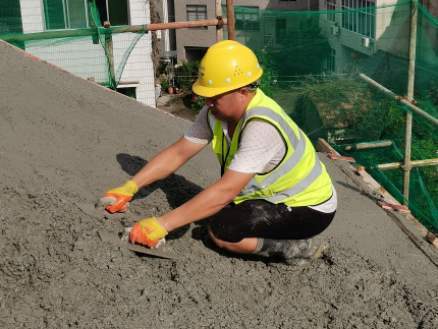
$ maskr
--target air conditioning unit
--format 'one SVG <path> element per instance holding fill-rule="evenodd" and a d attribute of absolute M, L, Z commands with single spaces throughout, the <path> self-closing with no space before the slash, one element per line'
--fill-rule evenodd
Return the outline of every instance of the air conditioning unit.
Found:
<path fill-rule="evenodd" d="M 368 37 L 362 37 L 361 42 L 362 40 L 362 46 L 365 48 L 369 48 L 371 43 L 371 39 Z"/>
<path fill-rule="evenodd" d="M 339 34 L 340 30 L 339 26 L 335 25 L 331 25 L 330 28 L 330 32 L 331 34 L 336 36 L 337 35 Z"/>

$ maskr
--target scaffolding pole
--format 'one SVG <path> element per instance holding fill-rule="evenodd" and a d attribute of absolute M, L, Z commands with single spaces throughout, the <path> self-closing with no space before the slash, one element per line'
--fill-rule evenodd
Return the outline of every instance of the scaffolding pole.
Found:
<path fill-rule="evenodd" d="M 429 121 L 435 125 L 438 125 L 438 119 L 423 110 L 405 99 L 405 98 L 399 96 L 393 92 L 377 82 L 366 75 L 360 72 L 359 77 L 385 94 L 398 101 L 402 104 L 406 106 L 411 110 Z"/>
<path fill-rule="evenodd" d="M 216 19 L 199 20 L 195 21 L 188 21 L 165 23 L 158 23 L 141 25 L 125 26 L 116 26 L 106 29 L 102 27 L 102 33 L 125 33 L 129 32 L 136 33 L 161 30 L 172 29 L 193 28 L 207 26 L 221 26 L 228 23 L 225 19 Z M 6 41 L 19 41 L 38 40 L 85 36 L 90 36 L 96 33 L 97 28 L 81 28 L 83 29 L 67 30 L 62 30 L 21 34 L 8 34 L 0 35 L 0 39 Z"/>
<path fill-rule="evenodd" d="M 215 9 L 216 13 L 216 17 L 218 20 L 222 20 L 222 1 L 220 0 L 216 0 L 216 4 Z M 220 41 L 223 40 L 223 26 L 220 26 L 219 23 L 216 27 L 216 41 Z"/>
<path fill-rule="evenodd" d="M 411 13 L 410 32 L 409 55 L 408 80 L 407 91 L 407 98 L 409 102 L 413 102 L 414 98 L 415 74 L 416 51 L 417 39 L 418 8 L 417 5 L 417 0 L 411 0 Z M 403 170 L 404 170 L 403 191 L 405 205 L 409 205 L 410 174 L 411 170 L 411 158 L 412 136 L 412 132 L 413 116 L 411 111 L 406 112 L 405 144 L 405 154 Z"/>
<path fill-rule="evenodd" d="M 228 0 L 226 1 L 227 9 L 227 19 L 228 39 L 230 40 L 234 40 L 236 39 L 235 26 L 234 7 L 233 4 L 233 0 Z"/>
<path fill-rule="evenodd" d="M 410 146 L 412 141 L 411 137 L 412 129 L 412 112 L 414 112 L 427 120 L 436 126 L 438 126 L 438 119 L 434 117 L 420 108 L 413 104 L 409 100 L 399 96 L 363 73 L 359 73 L 359 77 L 369 84 L 390 97 L 398 101 L 407 107 L 409 111 L 407 112 L 410 116 L 410 120 L 407 119 L 406 130 L 410 132 L 410 136 L 406 138 L 406 145 L 410 147 L 408 152 L 409 157 L 407 162 L 405 157 L 404 163 L 396 163 L 378 164 L 377 167 L 381 170 L 385 170 L 402 168 L 404 170 L 405 178 L 410 175 L 410 170 L 414 167 L 434 166 L 438 165 L 438 158 L 412 161 L 410 157 L 411 151 Z M 404 180 L 404 187 L 409 188 L 409 176 L 408 181 Z M 408 203 L 409 197 L 409 193 L 405 194 L 404 201 Z M 413 76 L 409 82 L 413 83 Z M 410 93 L 414 92 L 411 88 Z"/>
<path fill-rule="evenodd" d="M 104 39 L 105 41 L 105 46 L 108 64 L 110 75 L 110 85 L 112 89 L 116 89 L 117 85 L 115 74 L 114 60 L 113 41 L 112 37 L 112 33 L 105 33 Z M 111 27 L 110 22 L 106 20 L 103 24 L 103 25 L 105 29 L 110 29 Z"/>
<path fill-rule="evenodd" d="M 416 160 L 411 161 L 411 167 L 419 167 L 434 166 L 438 165 L 438 158 L 432 158 L 434 159 Z M 397 162 L 394 163 L 379 164 L 378 163 L 377 168 L 381 170 L 385 170 L 398 169 L 403 167 L 403 163 Z"/>

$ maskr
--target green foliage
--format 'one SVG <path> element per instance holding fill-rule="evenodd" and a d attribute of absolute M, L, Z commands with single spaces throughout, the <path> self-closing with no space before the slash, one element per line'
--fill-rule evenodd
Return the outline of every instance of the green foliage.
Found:
<path fill-rule="evenodd" d="M 183 98 L 183 102 L 186 107 L 191 109 L 196 112 L 199 112 L 205 104 L 205 99 L 196 95 L 191 93 L 187 93 Z"/>
<path fill-rule="evenodd" d="M 262 66 L 264 71 L 262 77 L 260 81 L 260 86 L 263 91 L 268 95 L 272 96 L 273 92 L 274 79 L 273 64 L 271 61 L 271 57 L 270 57 L 265 49 L 261 49 L 263 50 L 255 51 L 255 52 L 258 59 Z"/>
<path fill-rule="evenodd" d="M 203 97 L 199 97 L 195 95 L 193 95 L 191 104 L 191 108 L 195 111 L 197 112 L 200 111 L 205 104 L 205 99 Z"/>
<path fill-rule="evenodd" d="M 297 27 L 293 26 L 293 30 L 287 30 L 277 42 L 281 45 L 281 51 L 272 50 L 271 57 L 272 69 L 278 77 L 299 75 L 320 74 L 323 70 L 323 64 L 330 53 L 330 47 L 327 38 L 321 34 L 321 30 L 319 26 L 319 18 L 316 16 L 312 16 L 306 19 L 300 19 Z M 293 24 L 293 19 L 289 21 Z"/>
<path fill-rule="evenodd" d="M 189 62 L 184 62 L 176 66 L 175 77 L 176 85 L 184 91 L 191 91 L 192 85 L 196 81 L 198 74 L 199 67 L 200 61 L 191 61 Z"/>
<path fill-rule="evenodd" d="M 313 141 L 318 137 L 328 138 L 324 134 L 340 131 L 342 135 L 336 135 L 338 143 L 354 143 L 388 139 L 394 142 L 393 147 L 385 148 L 346 152 L 341 145 L 336 146 L 341 153 L 353 156 L 357 162 L 365 165 L 375 178 L 401 202 L 403 202 L 403 170 L 380 171 L 376 168 L 377 164 L 403 161 L 404 155 L 406 107 L 389 98 L 360 81 L 354 75 L 350 78 L 344 76 L 340 79 L 328 77 L 320 79 L 310 76 L 302 77 L 302 81 L 291 88 L 284 88 L 284 93 L 288 99 L 295 99 L 295 106 L 293 117 L 306 132 Z M 438 198 L 438 168 L 433 166 L 411 170 L 411 191 L 410 206 L 414 213 L 429 229 L 438 232 L 438 212 L 436 208 L 436 202 Z M 436 158 L 437 154 L 438 136 L 436 127 L 425 119 L 414 113 L 411 151 L 413 160 Z M 435 116 L 436 106 L 429 97 L 426 101 L 419 102 L 419 106 Z M 426 92 L 433 94 L 433 89 Z"/>
<path fill-rule="evenodd" d="M 170 85 L 169 81 L 165 79 L 166 80 L 162 80 L 160 84 L 161 85 L 161 89 L 164 91 L 168 91 L 166 90 L 168 89 Z"/>

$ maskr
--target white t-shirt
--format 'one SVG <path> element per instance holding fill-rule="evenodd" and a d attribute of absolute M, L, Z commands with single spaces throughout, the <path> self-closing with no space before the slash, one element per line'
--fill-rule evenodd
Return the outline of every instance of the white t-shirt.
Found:
<path fill-rule="evenodd" d="M 229 167 L 231 170 L 244 173 L 266 173 L 273 169 L 282 160 L 286 150 L 286 146 L 280 134 L 274 126 L 263 120 L 251 120 L 246 126 L 242 133 L 240 140 L 239 147 L 235 154 Z M 208 107 L 204 107 L 197 116 L 193 124 L 186 133 L 184 137 L 189 140 L 195 143 L 205 144 L 210 143 L 213 137 L 213 133 L 208 122 Z M 329 200 L 319 205 L 309 207 L 325 213 L 330 213 L 336 210 L 337 202 L 336 192 L 333 187 L 333 195 Z M 228 128 L 226 122 L 222 122 L 224 134 L 228 143 L 230 143 L 231 137 L 228 132 Z"/>

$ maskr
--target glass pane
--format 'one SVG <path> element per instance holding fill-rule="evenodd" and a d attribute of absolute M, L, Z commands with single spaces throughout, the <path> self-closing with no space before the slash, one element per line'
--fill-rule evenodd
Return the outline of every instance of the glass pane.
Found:
<path fill-rule="evenodd" d="M 199 20 L 206 19 L 207 17 L 207 7 L 204 5 L 187 5 L 186 7 L 187 13 L 187 17 L 189 21 L 192 20 Z"/>
<path fill-rule="evenodd" d="M 63 2 L 62 0 L 44 0 L 44 4 L 45 20 L 47 30 L 52 29 L 62 29 L 66 28 L 65 22 Z"/>
<path fill-rule="evenodd" d="M 87 23 L 86 14 L 85 4 L 83 0 L 67 0 L 67 4 L 68 6 L 67 11 L 69 19 L 69 24 L 68 28 L 82 28 L 87 27 Z"/>
<path fill-rule="evenodd" d="M 0 33 L 17 32 L 22 32 L 22 25 L 19 0 L 2 0 L 2 4 L 0 7 Z"/>
<path fill-rule="evenodd" d="M 108 0 L 108 5 L 109 19 L 112 26 L 121 25 L 129 25 L 127 0 Z"/>

